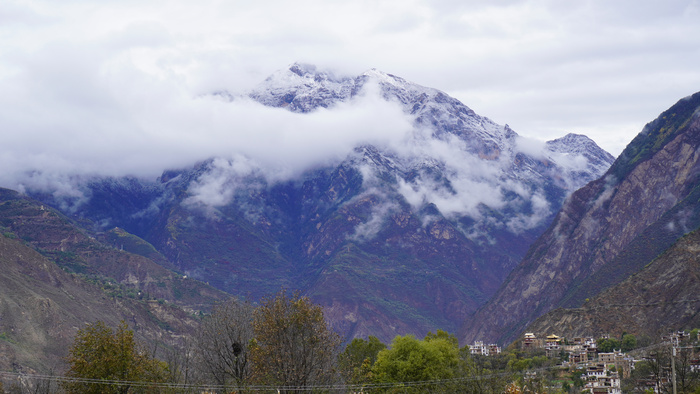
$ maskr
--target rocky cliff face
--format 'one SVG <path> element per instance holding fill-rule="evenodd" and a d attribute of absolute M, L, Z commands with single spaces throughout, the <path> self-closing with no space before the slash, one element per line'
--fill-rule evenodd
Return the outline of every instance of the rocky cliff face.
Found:
<path fill-rule="evenodd" d="M 597 337 L 604 334 L 620 337 L 625 332 L 644 337 L 656 338 L 678 330 L 688 330 L 700 326 L 700 296 L 700 232 L 694 231 L 680 240 L 641 271 L 585 302 L 579 308 L 558 308 L 537 319 L 526 330 L 540 334 L 553 333 L 566 337 L 589 336 Z"/>
<path fill-rule="evenodd" d="M 468 340 L 477 339 L 507 341 L 514 339 L 533 320 L 552 309 L 561 306 L 578 306 L 583 300 L 620 281 L 643 267 L 684 234 L 698 226 L 697 188 L 700 171 L 700 119 L 697 110 L 700 105 L 700 93 L 680 101 L 647 126 L 627 148 L 604 176 L 574 193 L 566 202 L 550 227 L 530 249 L 522 262 L 510 275 L 493 299 L 466 322 L 461 335 Z"/>
<path fill-rule="evenodd" d="M 231 293 L 255 299 L 284 287 L 300 289 L 326 308 L 337 329 L 349 337 L 375 335 L 388 342 L 395 334 L 413 333 L 420 336 L 438 328 L 452 331 L 491 296 L 537 236 L 543 232 L 566 196 L 585 183 L 600 176 L 609 166 L 613 158 L 584 136 L 571 134 L 546 144 L 533 144 L 509 129 L 475 113 L 464 104 L 435 89 L 420 86 L 374 69 L 355 77 L 338 77 L 310 66 L 294 65 L 277 73 L 243 96 L 222 92 L 216 93 L 227 100 L 254 100 L 262 105 L 283 108 L 305 117 L 320 111 L 331 117 L 333 109 L 369 97 L 397 107 L 408 128 L 399 142 L 383 144 L 360 143 L 330 162 L 316 163 L 301 173 L 286 177 L 272 176 L 253 161 L 239 155 L 206 159 L 190 168 L 165 172 L 159 180 L 125 179 L 91 179 L 79 185 L 86 202 L 70 213 L 76 218 L 86 218 L 108 230 L 116 225 L 148 241 L 167 259 L 165 265 Z M 56 206 L 63 206 L 50 193 L 38 196 Z"/>

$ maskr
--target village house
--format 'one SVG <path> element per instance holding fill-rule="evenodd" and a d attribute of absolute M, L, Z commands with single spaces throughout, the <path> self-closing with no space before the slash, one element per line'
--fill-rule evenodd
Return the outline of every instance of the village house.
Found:
<path fill-rule="evenodd" d="M 615 369 L 622 372 L 622 377 L 627 379 L 630 375 L 631 371 L 634 367 L 634 360 L 632 357 L 628 356 L 620 351 L 617 351 L 609 353 L 598 353 L 598 362 L 603 364 L 607 366 L 615 366 Z"/>
<path fill-rule="evenodd" d="M 522 349 L 524 350 L 542 348 L 544 347 L 544 339 L 536 337 L 534 333 L 526 333 L 522 342 Z"/>
<path fill-rule="evenodd" d="M 621 385 L 619 376 L 617 372 L 609 370 L 605 364 L 599 363 L 588 367 L 586 372 L 587 382 L 584 386 L 584 388 L 594 394 L 621 394 Z"/>
<path fill-rule="evenodd" d="M 487 356 L 501 354 L 501 347 L 497 346 L 496 344 L 492 344 L 486 345 L 481 341 L 475 341 L 474 344 L 469 346 L 471 355 L 482 355 Z"/>
<path fill-rule="evenodd" d="M 554 334 L 552 334 L 546 337 L 546 346 L 559 346 L 561 342 L 561 338 L 558 336 Z"/>
<path fill-rule="evenodd" d="M 691 372 L 700 372 L 700 358 L 695 358 L 690 360 L 690 368 Z"/>
<path fill-rule="evenodd" d="M 595 359 L 597 352 L 597 343 L 595 339 L 590 337 L 586 338 L 578 337 L 580 338 L 574 338 L 573 342 L 577 345 L 581 345 L 581 346 L 588 354 L 588 359 Z"/>
<path fill-rule="evenodd" d="M 688 332 L 682 331 L 677 331 L 677 332 L 662 336 L 661 338 L 663 342 L 674 342 L 678 343 L 679 342 L 690 339 L 690 335 Z"/>
<path fill-rule="evenodd" d="M 586 363 L 589 361 L 588 354 L 586 351 L 580 350 L 582 351 L 577 351 L 569 352 L 569 362 L 575 364 Z"/>
<path fill-rule="evenodd" d="M 587 367 L 586 374 L 588 380 L 591 380 L 606 376 L 606 368 L 604 364 L 600 363 L 595 363 L 597 364 L 590 365 Z"/>

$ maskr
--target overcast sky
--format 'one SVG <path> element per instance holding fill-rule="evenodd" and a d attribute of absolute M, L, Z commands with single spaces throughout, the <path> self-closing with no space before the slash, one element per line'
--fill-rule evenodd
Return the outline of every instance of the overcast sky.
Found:
<path fill-rule="evenodd" d="M 0 2 L 0 161 L 5 173 L 50 167 L 69 170 L 87 167 L 112 174 L 137 173 L 149 174 L 208 155 L 229 153 L 236 146 L 275 147 L 275 135 L 264 137 L 266 126 L 292 125 L 288 133 L 298 136 L 296 128 L 327 128 L 329 120 L 319 116 L 309 125 L 293 117 L 251 108 L 232 108 L 200 96 L 219 89 L 243 93 L 272 73 L 297 61 L 355 76 L 372 67 L 446 92 L 499 124 L 508 124 L 520 135 L 546 140 L 572 132 L 586 134 L 616 157 L 645 124 L 679 99 L 700 90 L 700 2 L 696 0 L 604 0 L 558 1 L 554 0 L 326 1 L 230 1 L 200 0 L 27 1 L 5 0 Z M 356 128 L 373 123 L 380 114 L 364 105 L 365 111 L 346 109 L 340 123 L 357 114 Z M 397 119 L 385 121 L 389 135 L 404 125 Z M 319 132 L 308 133 L 308 138 L 318 138 Z"/>

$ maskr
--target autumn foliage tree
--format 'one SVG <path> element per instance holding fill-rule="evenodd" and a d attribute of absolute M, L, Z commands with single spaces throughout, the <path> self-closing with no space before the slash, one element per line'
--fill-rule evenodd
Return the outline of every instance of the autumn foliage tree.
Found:
<path fill-rule="evenodd" d="M 159 383 L 164 382 L 166 374 L 166 368 L 165 364 L 149 356 L 135 341 L 134 334 L 123 321 L 115 331 L 108 327 L 103 322 L 99 321 L 79 330 L 70 349 L 67 361 L 70 367 L 65 376 L 76 379 L 65 383 L 64 388 L 68 393 L 112 393 L 145 392 L 149 387 L 148 383 Z"/>
<path fill-rule="evenodd" d="M 272 297 L 264 298 L 254 313 L 254 321 L 253 325 L 255 337 L 250 346 L 254 378 L 261 383 L 280 386 L 280 391 L 297 389 L 316 385 L 324 385 L 332 383 L 336 377 L 335 364 L 341 342 L 340 337 L 326 324 L 322 308 L 296 293 L 289 297 L 284 289 Z"/>

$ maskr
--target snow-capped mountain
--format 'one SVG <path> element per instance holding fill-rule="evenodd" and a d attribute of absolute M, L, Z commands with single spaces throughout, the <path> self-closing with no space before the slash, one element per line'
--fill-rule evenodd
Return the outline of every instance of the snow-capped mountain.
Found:
<path fill-rule="evenodd" d="M 585 136 L 573 134 L 542 144 L 519 137 L 508 125 L 499 125 L 487 118 L 479 115 L 459 101 L 438 90 L 421 86 L 407 81 L 402 78 L 373 69 L 355 77 L 338 77 L 308 65 L 293 64 L 289 69 L 276 72 L 247 95 L 264 105 L 285 108 L 291 111 L 306 113 L 321 108 L 329 108 L 376 89 L 384 100 L 398 103 L 406 115 L 410 117 L 415 129 L 405 146 L 395 149 L 385 149 L 380 155 L 391 162 L 402 195 L 417 208 L 425 204 L 436 204 L 441 213 L 454 218 L 466 214 L 480 226 L 493 221 L 493 217 L 487 217 L 483 211 L 508 209 L 518 217 L 498 224 L 507 227 L 517 221 L 531 228 L 542 224 L 560 206 L 562 198 L 602 174 L 611 165 L 614 158 Z M 519 226 L 511 227 L 512 231 L 524 230 Z M 473 233 L 473 229 L 464 229 L 468 233 Z"/>
<path fill-rule="evenodd" d="M 191 168 L 166 172 L 157 180 L 133 180 L 95 179 L 82 187 L 91 201 L 79 207 L 76 214 L 107 229 L 118 226 L 147 240 L 169 260 L 175 270 L 237 295 L 257 298 L 283 287 L 299 289 L 324 306 L 337 329 L 349 337 L 375 335 L 386 341 L 397 334 L 412 333 L 419 335 L 439 328 L 454 332 L 464 319 L 489 298 L 524 255 L 529 245 L 544 231 L 568 195 L 607 170 L 614 159 L 584 136 L 570 134 L 546 144 L 520 137 L 506 125 L 497 124 L 444 93 L 373 69 L 355 77 L 342 77 L 304 65 L 296 64 L 277 72 L 245 95 L 221 91 L 215 94 L 233 102 L 246 100 L 308 116 L 323 111 L 331 117 L 340 106 L 391 104 L 409 126 L 404 136 L 379 143 L 360 141 L 336 161 L 317 163 L 298 175 L 273 178 L 253 160 L 240 154 L 205 159 Z"/>

